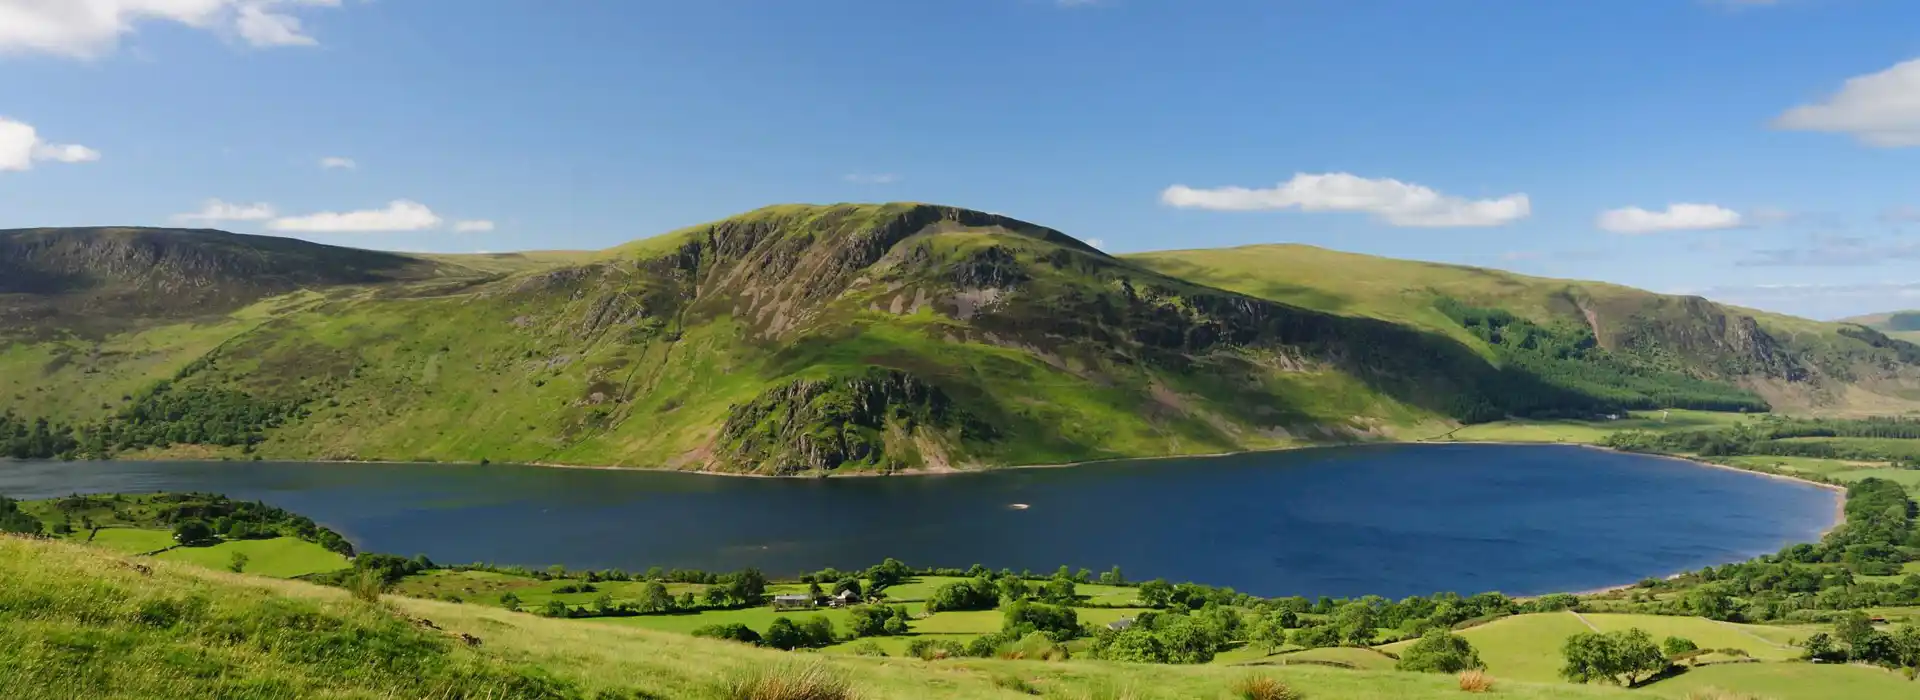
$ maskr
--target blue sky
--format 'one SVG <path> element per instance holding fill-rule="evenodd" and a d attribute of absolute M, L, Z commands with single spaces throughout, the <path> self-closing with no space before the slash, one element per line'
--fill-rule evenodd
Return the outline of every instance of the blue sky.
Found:
<path fill-rule="evenodd" d="M 1058 228 L 1117 252 L 1284 242 L 1630 284 L 1819 317 L 1919 306 L 1920 302 L 1920 64 L 1920 3 L 1898 0 L 1076 0 L 709 0 L 705 2 L 469 0 L 0 0 L 0 227 L 125 224 L 206 226 L 375 248 L 461 252 L 604 247 L 772 203 L 921 200 L 995 211 Z"/>

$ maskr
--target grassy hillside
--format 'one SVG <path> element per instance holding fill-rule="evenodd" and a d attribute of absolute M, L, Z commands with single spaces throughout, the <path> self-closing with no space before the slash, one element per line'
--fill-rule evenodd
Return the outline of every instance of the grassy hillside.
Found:
<path fill-rule="evenodd" d="M 233 575 L 164 562 L 133 562 L 77 545 L 0 536 L 0 678 L 9 679 L 9 697 L 30 700 L 73 697 L 122 698 L 436 697 L 445 698 L 742 698 L 725 687 L 757 672 L 793 677 L 803 668 L 846 680 L 859 698 L 1024 698 L 1015 681 L 1055 698 L 1227 698 L 1234 683 L 1256 671 L 1213 666 L 1173 667 L 1086 662 L 1060 663 L 983 660 L 924 662 L 914 659 L 792 654 L 615 625 L 552 620 L 485 607 L 390 597 L 375 606 L 350 599 L 343 590 Z M 1313 697 L 1370 700 L 1459 697 L 1453 678 L 1443 675 L 1292 666 L 1257 670 Z M 1503 698 L 1630 698 L 1639 694 L 1605 688 L 1501 681 L 1497 687 Z"/>
<path fill-rule="evenodd" d="M 1055 230 L 980 212 L 919 204 L 776 206 L 603 251 L 409 257 L 217 232 L 128 229 L 5 232 L 0 265 L 28 273 L 0 301 L 16 320 L 0 325 L 0 451 L 17 456 L 245 457 L 571 463 L 790 474 L 955 469 L 1425 437 L 1465 424 L 1517 416 L 1577 417 L 1663 407 L 1761 411 L 1773 404 L 1840 410 L 1905 408 L 1905 383 L 1920 373 L 1920 349 L 1876 335 L 1852 338 L 1819 324 L 1617 288 L 1293 248 L 1182 252 L 1115 259 Z"/>
<path fill-rule="evenodd" d="M 1841 323 L 1852 323 L 1868 327 L 1886 334 L 1891 337 L 1912 342 L 1920 342 L 1920 311 L 1897 311 L 1843 319 Z"/>
<path fill-rule="evenodd" d="M 1260 245 L 1228 249 L 1173 251 L 1128 255 L 1128 260 L 1169 275 L 1271 299 L 1361 317 L 1385 319 L 1453 337 L 1475 347 L 1493 361 L 1529 363 L 1561 384 L 1591 385 L 1595 369 L 1648 381 L 1647 388 L 1676 380 L 1736 386 L 1780 410 L 1855 413 L 1905 412 L 1920 407 L 1920 347 L 1850 324 L 1818 322 L 1717 304 L 1697 297 L 1666 296 L 1611 284 L 1530 277 L 1491 269 L 1379 258 L 1298 245 Z M 1521 349 L 1506 328 L 1523 328 L 1522 342 L 1555 346 L 1558 355 L 1542 360 Z M 1485 323 L 1486 310 L 1505 312 L 1530 325 Z M 1610 383 L 1648 393 L 1631 380 Z"/>

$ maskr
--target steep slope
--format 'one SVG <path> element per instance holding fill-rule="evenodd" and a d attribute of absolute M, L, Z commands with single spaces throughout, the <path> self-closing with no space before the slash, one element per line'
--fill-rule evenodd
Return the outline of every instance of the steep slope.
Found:
<path fill-rule="evenodd" d="M 1343 314 L 1389 320 L 1448 335 L 1478 347 L 1492 359 L 1505 362 L 1530 358 L 1484 319 L 1484 309 L 1505 312 L 1577 348 L 1544 372 L 1556 375 L 1592 374 L 1594 367 L 1607 367 L 1606 373 L 1644 377 L 1661 384 L 1690 381 L 1738 387 L 1777 409 L 1883 413 L 1920 409 L 1920 348 L 1873 330 L 1846 324 L 1823 323 L 1723 305 L 1697 297 L 1661 295 L 1611 284 L 1530 277 L 1489 269 L 1370 257 L 1298 245 L 1265 245 L 1217 250 L 1168 251 L 1129 256 L 1128 260 L 1163 273 L 1275 300 Z"/>
<path fill-rule="evenodd" d="M 1114 260 L 1057 231 L 979 212 L 903 203 L 883 206 L 774 207 L 607 252 L 591 262 L 525 273 L 456 295 L 330 300 L 229 342 L 175 390 L 238 391 L 262 401 L 301 401 L 306 416 L 274 430 L 263 449 L 269 456 L 540 461 L 797 473 L 806 471 L 929 469 L 1200 452 L 1381 436 L 1408 427 L 1503 415 L 1520 402 L 1564 402 L 1526 387 L 1457 344 L 1389 324 L 1311 312 L 1181 282 Z"/>
<path fill-rule="evenodd" d="M 100 231 L 34 232 L 22 260 L 41 277 L 8 298 L 57 312 L 0 329 L 15 338 L 0 355 L 0 410 L 22 435 L 40 418 L 71 429 L 71 441 L 30 440 L 71 454 L 540 462 L 796 474 L 948 469 L 1206 452 L 1432 435 L 1458 424 L 1514 416 L 1584 415 L 1655 406 L 1763 409 L 1779 395 L 1860 406 L 1862 396 L 1897 405 L 1920 350 L 1856 326 L 1844 329 L 1619 288 L 1354 256 L 1229 269 L 1260 254 L 1188 261 L 1189 252 L 1118 260 L 1055 230 L 976 211 L 918 204 L 771 207 L 600 252 L 411 257 L 212 232 L 166 232 L 156 254 L 60 252 L 151 248 L 99 242 Z M 107 304 L 135 290 L 186 290 L 194 306 Z M 1384 282 L 1409 269 L 1431 277 L 1414 288 Z M 101 323 L 74 322 L 64 309 L 100 309 Z"/>

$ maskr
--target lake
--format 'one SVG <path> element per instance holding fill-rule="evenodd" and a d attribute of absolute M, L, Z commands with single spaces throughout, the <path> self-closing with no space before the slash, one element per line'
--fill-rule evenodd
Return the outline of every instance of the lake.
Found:
<path fill-rule="evenodd" d="M 762 479 L 671 473 L 485 465 L 204 462 L 0 463 L 0 493 L 21 499 L 94 492 L 206 491 L 265 502 L 307 515 L 347 535 L 364 551 L 427 555 L 438 561 L 641 570 L 653 566 L 730 570 L 753 565 L 774 574 L 867 566 L 891 555 L 917 566 L 1013 568 L 1049 572 L 1063 564 L 1099 572 L 1118 564 L 1132 580 L 1160 577 L 1222 585 L 1261 595 L 1402 595 L 1497 590 L 1515 595 L 1594 589 L 1747 558 L 1817 537 L 1834 519 L 1837 494 L 1810 485 L 1661 458 L 1563 446 L 1396 445 L 1109 463 L 1078 467 L 894 478 Z"/>

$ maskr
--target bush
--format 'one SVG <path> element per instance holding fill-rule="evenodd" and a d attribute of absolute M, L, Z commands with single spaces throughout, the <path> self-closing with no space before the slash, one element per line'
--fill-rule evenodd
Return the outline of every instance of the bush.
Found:
<path fill-rule="evenodd" d="M 1493 678 L 1481 669 L 1470 669 L 1460 673 L 1458 679 L 1458 686 L 1461 691 L 1472 693 L 1480 693 L 1491 692 L 1493 685 Z"/>
<path fill-rule="evenodd" d="M 1023 678 L 1012 675 L 1000 675 L 993 678 L 993 683 L 996 687 L 1013 692 L 1029 695 L 1040 695 L 1044 693 Z"/>
<path fill-rule="evenodd" d="M 1668 636 L 1662 643 L 1662 651 L 1670 657 L 1674 657 L 1698 650 L 1698 646 L 1689 639 L 1676 636 Z"/>
<path fill-rule="evenodd" d="M 1464 671 L 1485 668 L 1477 653 L 1465 638 L 1439 628 L 1429 629 L 1417 642 L 1404 651 L 1396 664 L 1397 670 L 1441 673 L 1458 673 Z"/>
<path fill-rule="evenodd" d="M 1243 700 L 1302 700 L 1306 695 L 1271 677 L 1259 675 L 1250 675 L 1237 680 L 1231 688 L 1231 697 Z"/>
<path fill-rule="evenodd" d="M 732 641 L 750 644 L 760 644 L 761 636 L 749 627 L 738 623 L 706 625 L 691 631 L 692 636 Z"/>
<path fill-rule="evenodd" d="M 888 655 L 884 649 L 877 643 L 872 641 L 867 641 L 857 645 L 853 649 L 854 655 L 874 657 L 887 657 Z"/>
<path fill-rule="evenodd" d="M 820 664 L 783 665 L 770 668 L 756 667 L 737 672 L 723 685 L 721 696 L 727 700 L 853 700 L 856 696 L 849 681 L 844 674 Z"/>
<path fill-rule="evenodd" d="M 965 655 L 965 649 L 959 644 L 950 640 L 933 640 L 921 638 L 908 643 L 907 655 L 928 661 L 961 657 Z"/>
<path fill-rule="evenodd" d="M 388 584 L 386 580 L 375 571 L 367 570 L 362 570 L 348 578 L 346 586 L 353 598 L 369 604 L 377 604 L 387 589 Z"/>

